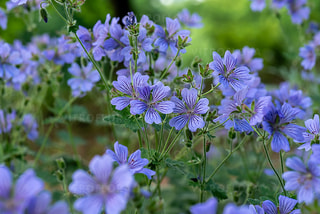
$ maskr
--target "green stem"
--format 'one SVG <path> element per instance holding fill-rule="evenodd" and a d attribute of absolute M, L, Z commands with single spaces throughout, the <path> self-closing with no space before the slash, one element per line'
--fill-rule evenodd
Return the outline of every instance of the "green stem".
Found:
<path fill-rule="evenodd" d="M 161 153 L 160 158 L 161 156 L 164 152 L 167 146 L 170 139 L 172 133 L 174 129 L 174 127 L 172 127 L 167 137 L 167 139 Z"/>
<path fill-rule="evenodd" d="M 139 142 L 139 147 L 142 148 L 143 148 L 143 146 L 141 136 L 140 130 L 137 131 Z"/>
<path fill-rule="evenodd" d="M 139 37 L 135 36 L 135 73 L 137 73 L 137 62 L 139 53 L 137 52 L 139 52 L 138 49 L 138 38 Z"/>
<path fill-rule="evenodd" d="M 94 59 L 93 58 L 86 49 L 84 45 L 76 33 L 74 33 L 77 40 L 81 45 L 86 54 L 90 60 L 93 64 L 96 69 L 99 73 L 100 76 L 103 81 L 104 85 L 107 90 L 109 89 L 107 80 L 105 78 L 101 70 Z M 108 96 L 109 96 L 108 92 L 107 95 Z"/>
<path fill-rule="evenodd" d="M 162 152 L 160 155 L 160 160 L 161 160 L 168 154 L 175 144 L 175 143 L 180 135 L 183 129 L 181 129 L 175 137 L 172 142 L 169 146 L 167 150 L 166 150 L 164 154 Z"/>
<path fill-rule="evenodd" d="M 285 173 L 284 172 L 284 163 L 283 159 L 284 153 L 283 154 L 282 150 L 280 150 L 280 155 L 281 169 L 281 174 Z M 283 184 L 285 183 L 284 179 L 282 180 Z"/>
<path fill-rule="evenodd" d="M 180 49 L 179 47 L 175 56 L 172 60 L 168 67 L 167 67 L 161 76 L 159 80 L 160 81 L 163 79 L 170 68 L 175 61 L 179 54 L 180 50 Z"/>
<path fill-rule="evenodd" d="M 227 121 L 231 119 L 229 116 L 223 123 L 219 123 L 219 124 L 213 127 L 208 130 L 209 132 L 214 130 L 224 125 Z"/>
<path fill-rule="evenodd" d="M 213 87 L 208 91 L 207 92 L 202 94 L 201 97 L 202 97 L 212 92 L 219 86 L 220 86 L 221 83 L 218 83 L 217 85 Z"/>
<path fill-rule="evenodd" d="M 68 108 L 76 99 L 78 97 L 73 97 L 73 98 L 69 100 L 69 101 L 60 111 L 55 119 L 51 124 L 47 132 L 46 133 L 45 137 L 41 144 L 41 146 L 37 154 L 36 155 L 33 165 L 36 165 L 37 161 L 39 160 L 40 156 L 42 153 L 45 147 L 50 134 L 55 124 L 60 118 L 62 115 Z"/>
<path fill-rule="evenodd" d="M 229 153 L 218 166 L 211 174 L 206 180 L 206 183 L 215 176 L 215 175 L 218 171 L 224 164 L 232 155 L 234 153 L 243 145 L 247 138 L 247 136 L 245 136 L 242 141 L 238 144 L 236 148 L 229 152 Z"/>
<path fill-rule="evenodd" d="M 206 153 L 206 138 L 204 133 L 203 138 L 203 161 L 202 172 L 203 170 L 202 179 L 201 190 L 200 197 L 200 201 L 202 204 L 204 197 L 204 189 L 205 185 L 206 169 L 206 164 L 207 160 Z"/>
<path fill-rule="evenodd" d="M 73 150 L 77 164 L 78 168 L 81 168 L 80 160 L 80 156 L 77 150 L 77 149 L 72 133 L 72 128 L 70 123 L 68 123 L 67 126 L 68 128 L 69 138 L 71 142 L 73 149 Z"/>
<path fill-rule="evenodd" d="M 65 197 L 67 200 L 69 207 L 69 208 L 72 214 L 73 212 L 73 206 L 70 200 L 69 195 L 68 189 L 67 187 L 65 174 L 65 170 L 61 170 L 63 171 L 63 178 L 62 183 L 63 189 L 65 193 Z"/>
<path fill-rule="evenodd" d="M 156 174 L 157 176 L 157 187 L 158 195 L 161 201 L 162 197 L 161 190 L 161 184 L 160 186 L 161 182 L 159 170 L 159 167 L 157 166 Z"/>
<path fill-rule="evenodd" d="M 163 138 L 164 126 L 167 116 L 166 114 L 165 118 L 162 123 L 160 134 L 160 138 L 158 146 L 157 151 L 160 151 Z"/>
<path fill-rule="evenodd" d="M 287 193 L 282 182 L 282 180 L 278 173 L 274 167 L 272 163 L 271 159 L 268 152 L 267 148 L 265 144 L 265 139 L 263 136 L 263 145 L 266 155 L 268 161 L 270 166 L 271 166 L 278 179 L 282 189 L 286 197 L 287 195 Z"/>
<path fill-rule="evenodd" d="M 148 152 L 150 152 L 150 145 L 149 140 L 147 134 L 147 130 L 146 123 L 147 122 L 143 121 L 144 132 L 145 134 L 145 138 L 147 145 Z"/>

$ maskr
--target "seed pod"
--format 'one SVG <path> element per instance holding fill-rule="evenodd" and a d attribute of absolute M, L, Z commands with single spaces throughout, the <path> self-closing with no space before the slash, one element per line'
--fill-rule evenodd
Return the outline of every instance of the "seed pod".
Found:
<path fill-rule="evenodd" d="M 65 169 L 66 167 L 66 166 L 65 162 L 63 158 L 58 158 L 60 159 L 56 159 L 56 163 L 57 163 L 59 169 Z"/>

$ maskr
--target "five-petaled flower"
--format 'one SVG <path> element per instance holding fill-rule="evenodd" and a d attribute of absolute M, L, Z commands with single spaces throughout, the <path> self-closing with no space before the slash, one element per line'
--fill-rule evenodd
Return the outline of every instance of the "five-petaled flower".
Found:
<path fill-rule="evenodd" d="M 205 122 L 201 116 L 199 115 L 204 114 L 209 110 L 208 103 L 209 105 L 209 100 L 206 98 L 202 98 L 198 101 L 198 92 L 196 89 L 192 88 L 193 89 L 188 89 L 184 88 L 181 93 L 181 94 L 183 101 L 176 97 L 175 96 L 171 98 L 171 100 L 175 105 L 174 110 L 173 108 L 173 113 L 178 113 L 179 115 L 173 118 L 169 121 L 169 125 L 176 128 L 178 130 L 182 130 L 188 122 L 188 127 L 190 131 L 194 132 L 199 128 L 203 128 L 205 124 Z"/>

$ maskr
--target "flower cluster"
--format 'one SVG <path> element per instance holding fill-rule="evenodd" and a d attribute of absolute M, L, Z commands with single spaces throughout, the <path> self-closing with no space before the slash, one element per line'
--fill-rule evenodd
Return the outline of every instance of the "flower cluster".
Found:
<path fill-rule="evenodd" d="M 284 7 L 286 7 L 293 23 L 296 24 L 301 24 L 303 21 L 308 19 L 310 14 L 310 9 L 307 5 L 307 0 L 272 0 L 272 8 L 279 10 L 280 9 Z M 252 1 L 250 6 L 253 11 L 262 11 L 266 6 L 266 0 L 249 0 Z"/>
<path fill-rule="evenodd" d="M 75 209 L 85 214 L 94 213 L 99 213 L 103 210 L 105 210 L 107 214 L 116 214 L 125 209 L 131 190 L 134 185 L 134 178 L 127 165 L 122 165 L 113 170 L 113 158 L 108 155 L 96 156 L 90 161 L 89 168 L 93 176 L 92 176 L 83 170 L 78 170 L 74 173 L 72 178 L 73 180 L 69 187 L 70 192 L 83 197 L 77 199 L 74 205 Z"/>
<path fill-rule="evenodd" d="M 44 185 L 43 181 L 35 175 L 35 172 L 31 169 L 26 170 L 14 183 L 13 178 L 12 172 L 8 168 L 4 166 L 0 166 L 0 207 L 1 213 L 15 213 L 20 214 L 24 213 L 33 214 L 50 213 L 52 214 L 58 212 L 64 214 L 69 214 L 69 209 L 66 203 L 62 201 L 58 202 L 50 207 L 51 197 L 50 193 L 43 191 Z"/>
<path fill-rule="evenodd" d="M 37 122 L 34 117 L 30 114 L 26 114 L 22 117 L 21 121 L 16 124 L 15 123 L 16 117 L 16 113 L 17 112 L 13 111 L 10 113 L 0 109 L 0 134 L 10 133 L 13 127 L 13 125 L 16 125 L 21 124 L 26 135 L 29 140 L 33 141 L 37 139 L 39 134 L 38 133 L 38 126 Z"/>

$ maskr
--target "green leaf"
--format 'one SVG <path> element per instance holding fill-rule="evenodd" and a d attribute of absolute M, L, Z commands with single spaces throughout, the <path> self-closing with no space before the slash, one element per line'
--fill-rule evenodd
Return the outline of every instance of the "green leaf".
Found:
<path fill-rule="evenodd" d="M 259 205 L 263 202 L 258 199 L 256 199 L 248 198 L 248 202 L 253 205 Z"/>
<path fill-rule="evenodd" d="M 111 115 L 104 117 L 104 121 L 105 121 L 110 124 L 118 125 L 123 126 L 135 132 L 139 130 L 140 129 L 135 119 L 128 117 L 123 117 L 119 115 Z"/>
<path fill-rule="evenodd" d="M 217 184 L 212 181 L 210 181 L 206 184 L 205 189 L 205 190 L 210 191 L 214 197 L 215 197 L 221 200 L 223 199 L 227 199 L 228 197 L 226 192 L 221 186 Z"/>
<path fill-rule="evenodd" d="M 169 158 L 168 157 L 165 161 L 166 166 L 170 168 L 172 170 L 174 170 L 181 173 L 182 174 L 186 174 L 185 168 L 187 167 L 185 166 L 184 162 L 180 161 L 173 160 Z"/>

